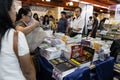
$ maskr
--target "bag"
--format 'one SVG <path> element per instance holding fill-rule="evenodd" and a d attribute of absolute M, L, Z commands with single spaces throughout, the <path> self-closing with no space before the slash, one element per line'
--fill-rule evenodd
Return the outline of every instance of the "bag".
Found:
<path fill-rule="evenodd" d="M 16 30 L 14 33 L 13 43 L 13 47 L 15 54 L 18 59 L 20 65 L 20 63 L 18 53 L 18 32 Z M 24 74 L 24 70 L 21 68 L 23 75 Z M 21 67 L 21 65 L 19 66 Z"/>
<path fill-rule="evenodd" d="M 33 31 L 26 36 L 27 41 L 30 49 L 30 52 L 33 52 L 36 48 L 40 46 L 41 43 L 47 35 L 46 34 L 44 30 L 40 27 L 36 27 Z"/>
<path fill-rule="evenodd" d="M 110 55 L 111 56 L 115 58 L 115 61 L 118 56 L 120 52 L 120 39 L 116 39 L 118 40 L 114 40 L 110 48 L 110 52 L 111 50 Z"/>

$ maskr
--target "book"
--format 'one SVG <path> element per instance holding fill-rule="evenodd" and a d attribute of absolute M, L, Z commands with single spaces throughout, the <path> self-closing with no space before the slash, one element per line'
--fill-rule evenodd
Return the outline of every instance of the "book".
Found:
<path fill-rule="evenodd" d="M 61 57 L 54 59 L 48 61 L 53 65 L 54 69 L 53 71 L 53 75 L 55 78 L 62 77 L 63 77 L 69 74 L 74 71 L 77 67 L 78 66 L 74 64 L 69 60 L 65 59 Z M 58 75 L 59 73 L 59 77 Z"/>
<path fill-rule="evenodd" d="M 79 56 L 75 57 L 72 57 L 71 60 L 72 62 L 78 65 L 88 62 L 91 62 L 93 59 L 95 50 L 89 47 L 85 46 L 83 47 L 82 48 L 82 52 Z"/>
<path fill-rule="evenodd" d="M 57 58 L 49 60 L 50 63 L 54 66 L 56 66 L 67 61 L 67 60 L 61 57 L 60 57 L 58 58 Z"/>
<path fill-rule="evenodd" d="M 75 58 L 82 55 L 82 46 L 80 45 L 73 45 L 71 48 L 71 58 Z"/>
<path fill-rule="evenodd" d="M 81 45 L 84 46 L 90 47 L 91 46 L 91 42 L 86 40 L 81 40 Z"/>

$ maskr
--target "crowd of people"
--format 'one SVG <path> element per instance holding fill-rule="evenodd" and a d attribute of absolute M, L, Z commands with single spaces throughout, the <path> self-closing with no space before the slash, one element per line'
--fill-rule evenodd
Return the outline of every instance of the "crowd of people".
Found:
<path fill-rule="evenodd" d="M 75 13 L 75 17 L 72 15 L 69 17 L 68 18 L 66 12 L 62 11 L 61 13 L 61 17 L 57 22 L 53 15 L 47 16 L 49 15 L 41 16 L 40 19 L 37 13 L 35 13 L 32 17 L 32 13 L 29 7 L 22 7 L 18 12 L 16 17 L 15 5 L 14 2 L 16 1 L 14 0 L 0 0 L 0 7 L 2 7 L 2 8 L 0 11 L 0 65 L 1 63 L 0 70 L 0 80 L 36 80 L 36 75 L 35 70 L 33 66 L 31 61 L 29 48 L 27 43 L 26 36 L 32 32 L 32 31 L 38 27 L 40 27 L 44 30 L 52 30 L 55 32 L 60 32 L 65 34 L 71 37 L 73 37 L 77 35 L 81 35 L 83 31 L 85 24 L 84 20 L 81 15 L 82 11 L 83 10 L 79 7 L 75 8 L 74 13 Z M 94 14 L 93 18 L 93 20 L 91 16 L 90 19 L 88 23 L 88 34 L 91 34 L 91 37 L 95 38 L 96 36 L 96 32 L 98 28 L 98 22 L 97 18 L 98 14 Z M 13 40 L 14 36 L 14 32 L 18 31 L 18 58 L 13 48 L 14 41 Z M 101 23 L 102 25 L 102 22 Z"/>

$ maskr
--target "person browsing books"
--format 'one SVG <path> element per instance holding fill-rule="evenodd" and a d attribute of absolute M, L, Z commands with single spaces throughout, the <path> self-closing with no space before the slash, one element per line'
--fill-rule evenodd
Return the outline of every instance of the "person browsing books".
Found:
<path fill-rule="evenodd" d="M 71 28 L 69 33 L 70 37 L 73 37 L 79 34 L 82 34 L 84 26 L 84 21 L 82 17 L 81 16 L 82 9 L 79 7 L 77 7 L 74 12 L 76 17 L 73 22 L 73 24 L 69 27 Z"/>

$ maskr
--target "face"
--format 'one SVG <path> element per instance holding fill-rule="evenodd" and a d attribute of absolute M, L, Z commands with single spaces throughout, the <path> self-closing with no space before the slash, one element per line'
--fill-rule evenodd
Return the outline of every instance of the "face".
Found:
<path fill-rule="evenodd" d="M 43 16 L 41 16 L 40 19 L 41 20 L 43 21 Z"/>
<path fill-rule="evenodd" d="M 63 14 L 61 14 L 61 18 L 65 18 L 65 15 Z"/>
<path fill-rule="evenodd" d="M 75 12 L 75 16 L 78 17 L 79 17 L 81 13 L 79 8 L 76 8 L 74 12 Z"/>
<path fill-rule="evenodd" d="M 22 14 L 22 19 L 27 23 L 29 23 L 31 21 L 32 17 L 32 13 L 30 12 L 29 11 L 27 15 Z"/>
<path fill-rule="evenodd" d="M 15 23 L 16 17 L 16 13 L 15 4 L 15 0 L 13 0 L 12 7 L 11 5 L 11 10 L 9 12 L 10 17 L 13 23 L 14 21 Z"/>
<path fill-rule="evenodd" d="M 37 15 L 34 16 L 36 20 L 38 17 Z"/>
<path fill-rule="evenodd" d="M 49 20 L 48 16 L 47 18 L 46 16 L 45 21 Z"/>

